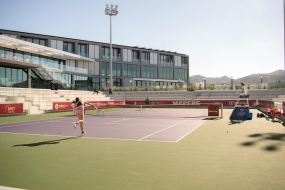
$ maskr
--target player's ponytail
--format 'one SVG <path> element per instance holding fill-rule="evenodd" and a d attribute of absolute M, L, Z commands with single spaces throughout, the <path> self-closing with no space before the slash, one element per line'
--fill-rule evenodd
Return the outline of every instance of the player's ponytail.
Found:
<path fill-rule="evenodd" d="M 76 99 L 71 102 L 76 103 L 80 100 L 79 99 L 77 96 Z"/>

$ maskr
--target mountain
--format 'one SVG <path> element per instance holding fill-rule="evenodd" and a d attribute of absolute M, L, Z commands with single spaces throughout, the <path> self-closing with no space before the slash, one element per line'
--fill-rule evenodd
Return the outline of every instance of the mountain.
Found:
<path fill-rule="evenodd" d="M 262 77 L 262 82 L 265 83 L 275 83 L 279 81 L 285 82 L 285 74 L 284 70 L 277 70 L 270 73 L 253 74 L 243 77 L 237 79 L 233 79 L 233 82 L 234 84 L 242 82 L 245 83 L 249 84 L 250 83 L 260 83 L 261 81 L 261 75 Z M 227 76 L 217 77 L 208 77 L 200 75 L 192 75 L 194 76 L 190 76 L 189 79 L 190 83 L 194 84 L 196 82 L 204 82 L 204 79 L 206 79 L 206 84 L 231 84 L 231 77 Z"/>

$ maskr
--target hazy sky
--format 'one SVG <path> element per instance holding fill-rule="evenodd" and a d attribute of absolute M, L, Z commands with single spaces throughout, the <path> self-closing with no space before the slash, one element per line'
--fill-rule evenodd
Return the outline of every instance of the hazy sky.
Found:
<path fill-rule="evenodd" d="M 280 69 L 284 69 L 284 33 L 283 10 L 283 0 L 164 0 L 79 0 L 0 0 L 0 28 L 3 29 L 73 38 L 93 41 L 109 43 L 110 18 L 104 14 L 105 4 L 111 4 L 118 5 L 119 15 L 112 17 L 113 37 L 113 44 L 144 47 L 162 50 L 172 51 L 189 55 L 190 69 L 190 75 L 199 74 L 208 77 L 232 76 L 236 78 L 256 73 L 267 73 Z"/>

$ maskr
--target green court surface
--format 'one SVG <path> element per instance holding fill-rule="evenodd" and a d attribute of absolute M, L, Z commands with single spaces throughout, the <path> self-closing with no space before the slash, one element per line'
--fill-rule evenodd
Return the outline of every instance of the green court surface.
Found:
<path fill-rule="evenodd" d="M 219 189 L 234 190 L 260 190 L 266 189 L 285 190 L 285 128 L 281 123 L 268 121 L 263 118 L 256 118 L 257 110 L 253 110 L 253 120 L 241 122 L 230 123 L 229 117 L 232 110 L 224 108 L 224 118 L 209 120 L 178 142 L 161 142 L 122 140 L 115 140 L 88 138 L 51 136 L 31 135 L 0 133 L 0 186 L 5 186 L 33 190 L 78 190 L 109 189 L 124 190 L 128 189 L 139 190 L 153 189 L 158 190 L 181 190 L 198 189 L 215 190 Z M 61 112 L 63 113 L 26 116 L 0 117 L 0 123 L 50 118 L 70 116 L 71 112 Z"/>

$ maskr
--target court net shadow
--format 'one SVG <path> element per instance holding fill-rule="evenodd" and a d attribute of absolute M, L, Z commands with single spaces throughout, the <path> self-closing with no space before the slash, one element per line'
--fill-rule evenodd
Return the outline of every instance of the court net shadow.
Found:
<path fill-rule="evenodd" d="M 70 140 L 75 139 L 80 137 L 82 136 L 78 136 L 74 137 L 70 137 L 61 139 L 46 141 L 39 142 L 26 144 L 21 144 L 15 145 L 12 147 L 17 147 L 21 146 L 26 147 L 35 147 L 45 145 L 54 145 L 58 144 L 62 141 L 66 140 Z"/>
<path fill-rule="evenodd" d="M 280 146 L 284 146 L 285 142 L 285 134 L 275 133 L 266 133 L 262 134 L 260 133 L 256 133 L 258 134 L 254 134 L 247 136 L 254 139 L 251 141 L 244 142 L 239 145 L 247 147 L 252 146 L 253 146 L 263 141 L 267 141 L 269 145 L 268 145 L 264 147 L 263 146 L 263 150 L 268 151 L 278 151 Z"/>
<path fill-rule="evenodd" d="M 231 120 L 229 124 L 227 125 L 232 125 L 239 124 L 245 121 L 241 120 Z"/>

